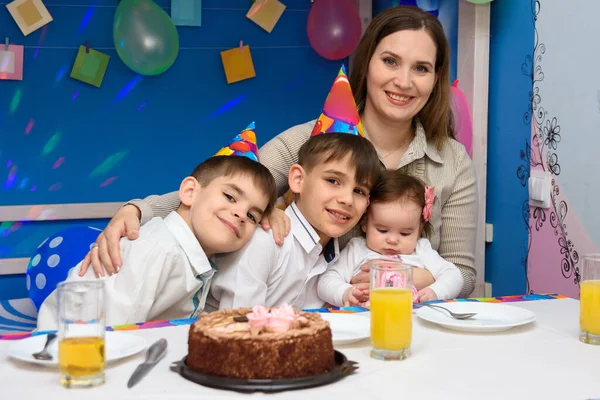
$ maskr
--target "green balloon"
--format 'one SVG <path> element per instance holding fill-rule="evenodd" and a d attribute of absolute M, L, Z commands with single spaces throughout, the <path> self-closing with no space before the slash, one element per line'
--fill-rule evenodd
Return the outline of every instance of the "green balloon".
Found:
<path fill-rule="evenodd" d="M 179 47 L 179 39 L 177 29 L 168 14 L 151 0 L 121 0 L 116 10 L 113 26 L 113 39 L 115 47 L 120 58 L 127 67 L 142 75 L 157 75 L 163 73 L 170 68 L 177 58 Z"/>

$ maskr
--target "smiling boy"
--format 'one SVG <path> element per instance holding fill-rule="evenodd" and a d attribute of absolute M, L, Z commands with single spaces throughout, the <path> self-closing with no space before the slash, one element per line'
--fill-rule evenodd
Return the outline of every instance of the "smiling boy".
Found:
<path fill-rule="evenodd" d="M 367 208 L 369 192 L 380 175 L 381 167 L 376 151 L 368 140 L 358 135 L 339 133 L 329 133 L 311 137 L 300 149 L 298 163 L 291 166 L 288 180 L 290 189 L 295 193 L 295 201 L 284 211 L 291 221 L 291 231 L 281 247 L 274 243 L 270 232 L 256 230 L 251 240 L 239 251 L 218 257 L 219 272 L 213 281 L 207 307 L 224 309 L 258 305 L 275 306 L 286 303 L 298 308 L 320 307 L 324 302 L 317 296 L 317 279 L 337 258 L 339 251 L 337 239 L 355 226 Z"/>

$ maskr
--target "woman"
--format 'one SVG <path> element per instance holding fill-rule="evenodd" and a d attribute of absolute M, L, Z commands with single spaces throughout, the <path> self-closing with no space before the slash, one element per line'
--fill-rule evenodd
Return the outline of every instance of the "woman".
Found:
<path fill-rule="evenodd" d="M 400 169 L 423 180 L 427 185 L 435 187 L 436 198 L 431 221 L 433 227 L 432 246 L 443 258 L 454 263 L 460 269 L 464 282 L 460 297 L 469 296 L 473 290 L 475 282 L 474 255 L 477 210 L 476 177 L 471 161 L 464 147 L 454 139 L 453 119 L 450 107 L 449 46 L 442 27 L 436 18 L 416 7 L 398 6 L 386 10 L 376 16 L 369 25 L 356 50 L 349 79 L 366 134 L 379 153 L 382 164 L 389 169 Z M 91 261 L 97 273 L 103 274 L 102 263 L 109 274 L 117 271 L 120 264 L 119 238 L 126 235 L 131 239 L 136 238 L 139 225 L 156 216 L 164 217 L 178 206 L 176 192 L 160 196 L 150 196 L 143 200 L 134 201 L 117 212 L 86 258 L 84 265 L 84 271 Z M 274 175 L 280 195 L 287 189 L 287 176 L 290 166 L 296 162 L 298 149 L 310 136 L 315 121 L 291 127 L 261 147 L 259 155 L 262 162 Z M 289 222 L 280 210 L 276 210 L 262 224 L 265 229 L 272 225 L 276 241 L 280 242 L 289 229 Z M 368 274 L 360 274 L 351 283 L 368 282 Z M 341 246 L 358 233 L 356 228 L 340 241 Z"/>

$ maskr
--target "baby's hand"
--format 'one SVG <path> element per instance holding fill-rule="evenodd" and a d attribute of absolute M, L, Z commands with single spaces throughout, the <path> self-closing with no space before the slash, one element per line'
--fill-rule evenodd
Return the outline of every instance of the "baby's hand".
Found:
<path fill-rule="evenodd" d="M 357 284 L 348 288 L 344 293 L 342 301 L 344 306 L 354 306 L 359 304 L 366 298 L 368 301 L 369 291 L 369 284 Z"/>
<path fill-rule="evenodd" d="M 418 294 L 419 302 L 425 302 L 429 301 L 436 300 L 438 299 L 436 294 L 430 287 L 426 287 L 426 288 L 420 290 L 417 294 Z"/>

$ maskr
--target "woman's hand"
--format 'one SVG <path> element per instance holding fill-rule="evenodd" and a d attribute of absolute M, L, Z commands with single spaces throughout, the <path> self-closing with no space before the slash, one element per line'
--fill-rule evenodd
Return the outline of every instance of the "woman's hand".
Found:
<path fill-rule="evenodd" d="M 97 277 L 105 276 L 105 269 L 109 276 L 112 275 L 120 270 L 122 263 L 120 252 L 120 238 L 126 236 L 131 240 L 137 239 L 139 235 L 140 222 L 141 212 L 136 206 L 129 204 L 120 209 L 111 220 L 103 232 L 102 231 L 98 237 L 94 246 L 88 253 L 84 259 L 80 269 L 79 276 L 84 276 L 91 264 Z"/>
<path fill-rule="evenodd" d="M 368 262 L 360 266 L 361 272 L 360 272 L 351 279 L 350 283 L 354 285 L 364 283 L 370 283 L 370 262 Z"/>
<path fill-rule="evenodd" d="M 274 208 L 268 216 L 263 216 L 261 223 L 262 228 L 266 231 L 272 229 L 275 242 L 277 245 L 282 246 L 284 237 L 287 236 L 291 228 L 291 222 L 289 217 L 280 209 Z"/>

